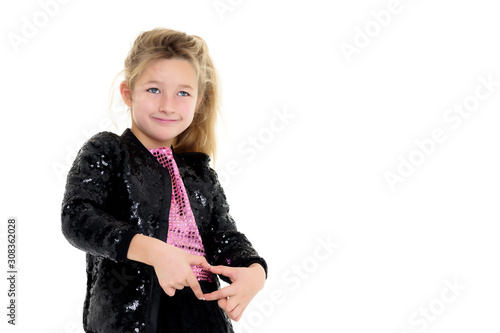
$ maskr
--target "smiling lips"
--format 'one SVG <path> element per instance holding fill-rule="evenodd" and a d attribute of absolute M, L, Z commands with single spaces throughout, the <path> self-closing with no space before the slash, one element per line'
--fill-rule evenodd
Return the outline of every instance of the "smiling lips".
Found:
<path fill-rule="evenodd" d="M 167 119 L 154 117 L 150 117 L 154 120 L 159 123 L 164 124 L 172 124 L 178 121 L 180 119 Z"/>

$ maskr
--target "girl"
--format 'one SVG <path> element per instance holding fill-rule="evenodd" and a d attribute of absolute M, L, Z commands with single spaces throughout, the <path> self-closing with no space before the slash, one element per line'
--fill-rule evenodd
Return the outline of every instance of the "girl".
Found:
<path fill-rule="evenodd" d="M 209 166 L 209 156 L 215 153 L 214 127 L 218 104 L 216 73 L 205 43 L 201 38 L 166 29 L 156 29 L 141 34 L 136 40 L 125 61 L 125 79 L 120 86 L 121 97 L 131 110 L 132 126 L 120 136 L 107 132 L 97 134 L 82 147 L 69 173 L 62 208 L 62 232 L 71 244 L 87 252 L 87 288 L 83 317 L 85 331 L 95 333 L 156 332 L 232 332 L 231 319 L 238 321 L 249 302 L 263 286 L 267 275 L 266 262 L 259 256 L 245 236 L 237 230 L 228 210 L 225 196 L 215 173 Z M 218 277 L 231 284 L 221 290 Z"/>

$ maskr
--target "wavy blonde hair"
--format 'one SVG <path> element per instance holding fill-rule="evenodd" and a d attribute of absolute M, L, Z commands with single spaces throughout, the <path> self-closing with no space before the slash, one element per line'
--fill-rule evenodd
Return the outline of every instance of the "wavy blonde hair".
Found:
<path fill-rule="evenodd" d="M 216 120 L 219 109 L 218 80 L 216 71 L 212 60 L 209 54 L 206 42 L 200 37 L 169 29 L 157 28 L 142 33 L 137 37 L 125 61 L 124 74 L 126 82 L 131 92 L 133 92 L 135 83 L 149 64 L 151 62 L 158 59 L 179 59 L 189 61 L 195 69 L 198 79 L 198 93 L 202 99 L 196 111 L 191 125 L 174 139 L 173 145 L 176 152 L 202 152 L 214 158 L 216 151 L 216 143 L 215 128 Z"/>

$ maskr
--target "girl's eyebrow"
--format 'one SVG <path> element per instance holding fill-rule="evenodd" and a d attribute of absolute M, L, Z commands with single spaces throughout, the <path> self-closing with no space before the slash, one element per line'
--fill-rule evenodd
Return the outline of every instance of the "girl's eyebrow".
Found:
<path fill-rule="evenodd" d="M 192 86 L 188 84 L 182 84 L 178 86 L 178 88 L 187 89 L 189 89 L 194 90 L 193 86 Z M 154 84 L 161 84 L 163 83 L 156 80 L 150 80 L 144 83 L 147 85 Z"/>
<path fill-rule="evenodd" d="M 161 82 L 154 80 L 150 80 L 144 83 L 147 84 L 151 84 L 151 83 L 155 84 L 159 84 Z"/>
<path fill-rule="evenodd" d="M 179 88 L 188 89 L 194 90 L 194 89 L 191 85 L 185 84 L 183 84 L 179 86 Z"/>

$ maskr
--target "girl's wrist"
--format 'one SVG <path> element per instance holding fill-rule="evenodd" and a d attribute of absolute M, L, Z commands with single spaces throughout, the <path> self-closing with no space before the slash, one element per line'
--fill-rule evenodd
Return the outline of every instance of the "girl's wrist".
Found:
<path fill-rule="evenodd" d="M 161 257 L 160 253 L 165 244 L 165 243 L 155 238 L 147 236 L 141 234 L 137 234 L 132 238 L 127 255 L 128 259 L 141 262 L 149 265 L 154 266 L 155 261 L 160 257 Z"/>
<path fill-rule="evenodd" d="M 266 278 L 266 273 L 262 265 L 261 265 L 257 263 L 253 263 L 255 264 L 251 264 L 248 268 L 252 269 L 255 273 L 257 278 L 258 278 L 261 285 L 261 288 L 263 288 Z"/>
<path fill-rule="evenodd" d="M 264 269 L 262 265 L 258 263 L 254 263 L 249 266 L 248 267 L 253 269 L 261 271 L 264 277 L 266 276 L 265 270 Z"/>

